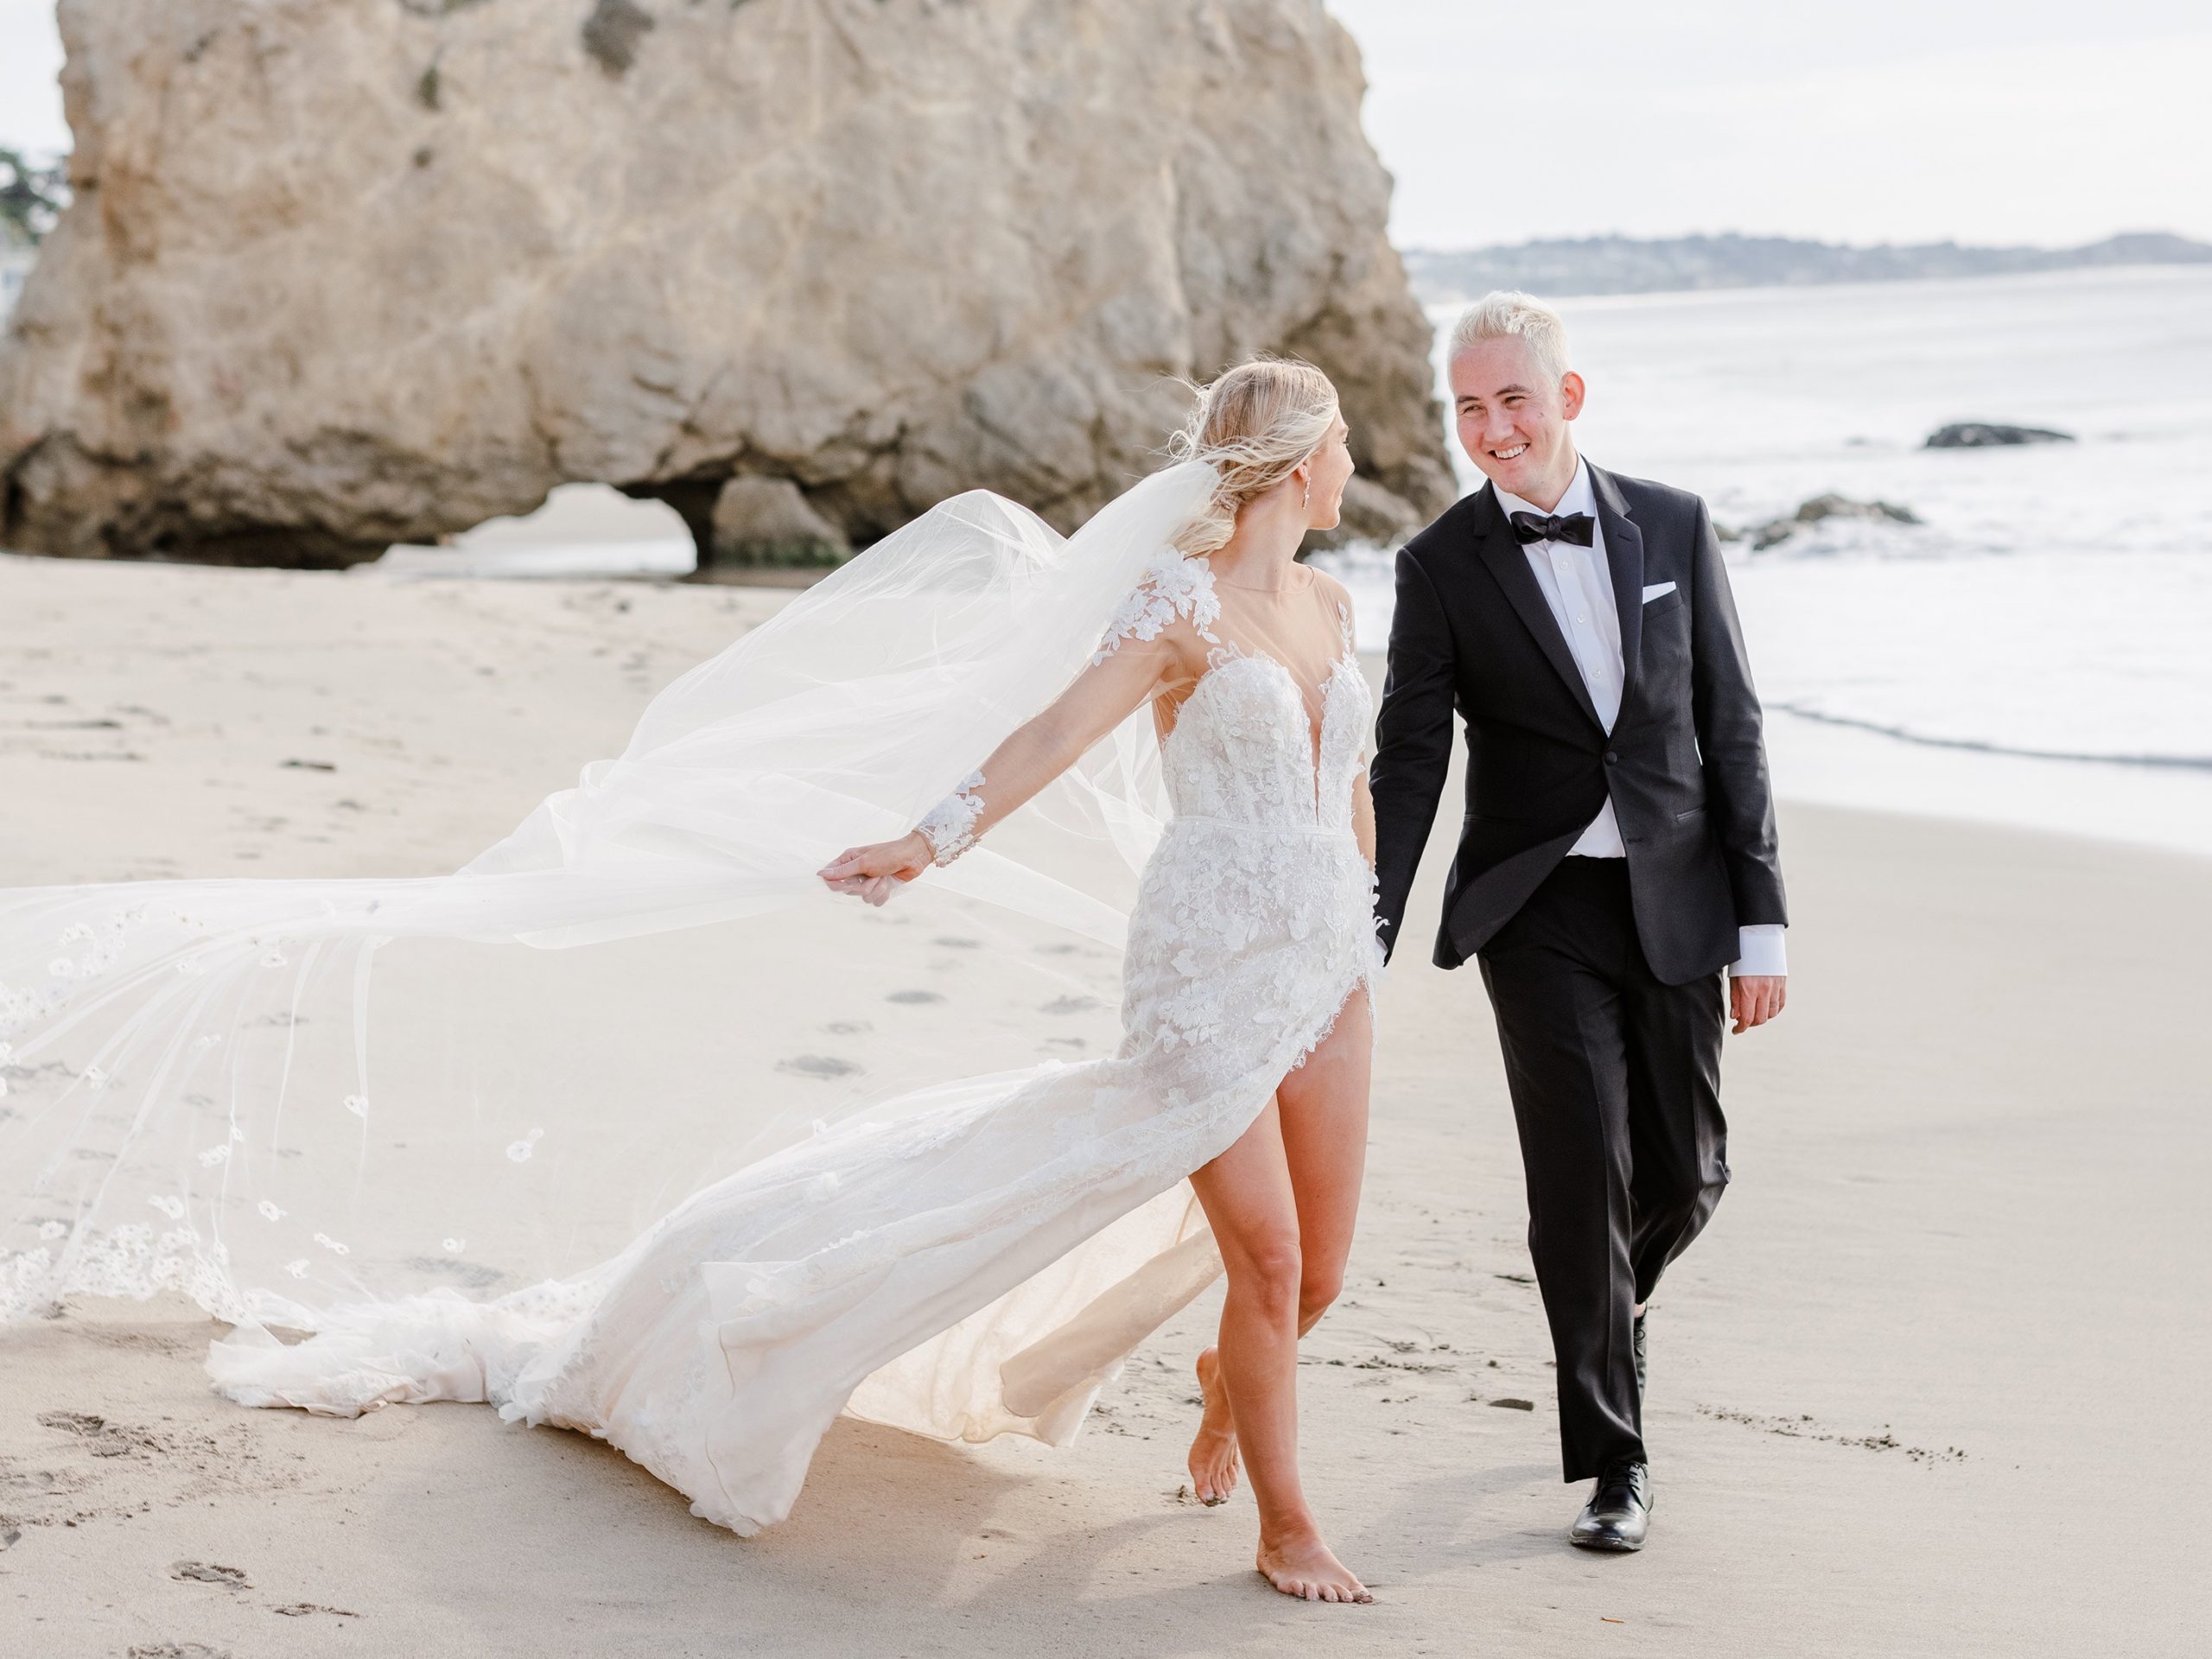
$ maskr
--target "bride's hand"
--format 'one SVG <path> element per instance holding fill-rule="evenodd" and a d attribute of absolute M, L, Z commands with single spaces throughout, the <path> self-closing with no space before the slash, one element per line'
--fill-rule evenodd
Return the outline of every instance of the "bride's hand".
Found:
<path fill-rule="evenodd" d="M 932 864 L 933 849 L 918 830 L 897 840 L 846 850 L 817 873 L 833 892 L 857 895 L 874 906 L 881 906 L 901 883 L 912 880 Z"/>

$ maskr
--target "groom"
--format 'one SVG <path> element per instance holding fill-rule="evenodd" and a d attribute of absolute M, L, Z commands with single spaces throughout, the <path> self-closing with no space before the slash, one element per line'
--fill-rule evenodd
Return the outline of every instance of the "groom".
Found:
<path fill-rule="evenodd" d="M 1718 1076 L 1726 1004 L 1741 1033 L 1783 1008 L 1784 900 L 1758 703 L 1713 528 L 1696 496 L 1589 467 L 1571 435 L 1586 396 L 1557 315 L 1523 294 L 1492 293 L 1456 325 L 1448 362 L 1459 442 L 1489 481 L 1412 539 L 1397 556 L 1396 607 L 1370 783 L 1377 822 L 1378 933 L 1391 949 L 1446 777 L 1455 709 L 1466 728 L 1466 807 L 1433 959 L 1445 969 L 1477 958 L 1495 1013 L 1522 1148 L 1530 1213 L 1529 1242 L 1554 1344 L 1565 1479 L 1597 1481 L 1569 1538 L 1590 1549 L 1635 1550 L 1645 1541 L 1653 1498 L 1640 1418 L 1646 1357 L 1643 1307 L 1664 1268 L 1704 1227 L 1728 1178 Z"/>

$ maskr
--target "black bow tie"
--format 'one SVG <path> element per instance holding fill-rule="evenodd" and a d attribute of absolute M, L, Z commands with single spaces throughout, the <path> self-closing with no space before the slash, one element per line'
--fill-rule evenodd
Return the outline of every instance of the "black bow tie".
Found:
<path fill-rule="evenodd" d="M 1524 512 L 1513 512 L 1509 519 L 1517 540 L 1524 545 L 1543 540 L 1563 541 L 1587 547 L 1594 546 L 1592 516 L 1580 513 L 1563 516 L 1547 516 Z"/>

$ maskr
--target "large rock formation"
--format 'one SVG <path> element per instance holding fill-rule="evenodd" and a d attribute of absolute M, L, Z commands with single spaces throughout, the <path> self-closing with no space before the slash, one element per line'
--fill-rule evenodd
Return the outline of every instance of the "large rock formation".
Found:
<path fill-rule="evenodd" d="M 1384 232 L 1389 181 L 1359 130 L 1357 49 L 1317 0 L 60 0 L 76 200 L 47 245 L 0 350 L 0 542 L 48 553 L 337 564 L 533 506 L 558 482 L 597 480 L 671 502 L 711 548 L 716 499 L 734 476 L 790 481 L 724 507 L 726 546 L 806 527 L 863 543 L 957 490 L 992 486 L 1072 525 L 1146 468 L 1185 404 L 1173 377 L 1207 374 L 1258 348 L 1306 356 L 1338 380 L 1363 474 L 1351 527 L 1384 534 L 1441 505 L 1453 492 L 1431 395 L 1430 333 Z"/>

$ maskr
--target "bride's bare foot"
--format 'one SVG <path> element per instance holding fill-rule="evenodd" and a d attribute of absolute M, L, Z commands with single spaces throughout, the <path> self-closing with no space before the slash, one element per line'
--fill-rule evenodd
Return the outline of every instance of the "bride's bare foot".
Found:
<path fill-rule="evenodd" d="M 1262 1538 L 1256 1561 L 1258 1570 L 1281 1593 L 1308 1600 L 1339 1603 L 1370 1603 L 1374 1598 L 1359 1580 L 1340 1562 L 1317 1534 L 1308 1533 L 1272 1542 Z"/>
<path fill-rule="evenodd" d="M 1199 1355 L 1195 1367 L 1204 1402 L 1202 1421 L 1191 1447 L 1187 1461 L 1194 1492 L 1200 1502 L 1210 1506 L 1224 1503 L 1239 1481 L 1239 1457 L 1225 1389 L 1220 1379 L 1217 1350 L 1210 1347 Z"/>

